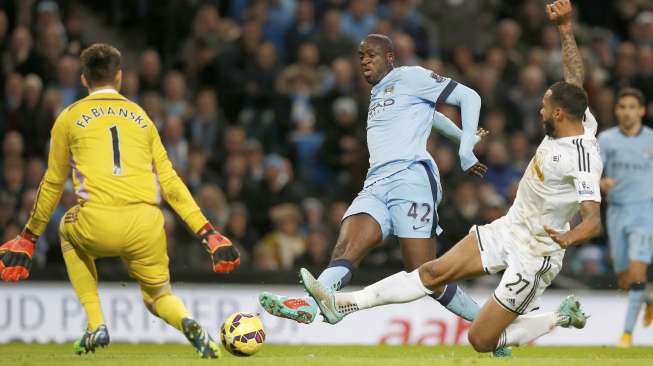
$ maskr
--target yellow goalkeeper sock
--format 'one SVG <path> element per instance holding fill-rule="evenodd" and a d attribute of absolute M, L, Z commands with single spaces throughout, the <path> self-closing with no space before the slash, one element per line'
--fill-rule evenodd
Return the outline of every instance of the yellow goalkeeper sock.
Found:
<path fill-rule="evenodd" d="M 94 259 L 76 249 L 68 242 L 62 238 L 61 244 L 63 256 L 70 281 L 75 291 L 80 302 L 84 308 L 87 318 L 87 329 L 91 331 L 95 330 L 99 326 L 105 323 L 99 299 L 97 284 L 98 280 Z"/>
<path fill-rule="evenodd" d="M 184 317 L 192 317 L 186 308 L 181 299 L 172 294 L 170 284 L 166 283 L 161 285 L 154 286 L 141 283 L 141 292 L 145 303 L 148 309 L 156 316 L 162 319 L 172 326 L 181 331 L 181 322 Z"/>
<path fill-rule="evenodd" d="M 152 307 L 155 313 L 166 322 L 179 330 L 182 330 L 181 323 L 182 319 L 191 316 L 181 299 L 171 294 L 167 294 L 155 300 Z"/>

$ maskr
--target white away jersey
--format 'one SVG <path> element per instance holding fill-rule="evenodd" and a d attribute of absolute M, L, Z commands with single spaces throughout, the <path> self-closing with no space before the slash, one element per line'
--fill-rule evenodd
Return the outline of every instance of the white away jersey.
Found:
<path fill-rule="evenodd" d="M 583 120 L 585 135 L 554 139 L 547 136 L 543 139 L 519 184 L 515 201 L 506 216 L 510 221 L 515 235 L 523 238 L 523 242 L 528 244 L 535 255 L 548 255 L 561 249 L 548 235 L 543 228 L 545 224 L 555 230 L 564 232 L 570 229 L 569 221 L 578 211 L 580 202 L 589 200 L 597 202 L 601 201 L 599 185 L 603 167 L 596 138 L 597 122 L 588 109 Z"/>

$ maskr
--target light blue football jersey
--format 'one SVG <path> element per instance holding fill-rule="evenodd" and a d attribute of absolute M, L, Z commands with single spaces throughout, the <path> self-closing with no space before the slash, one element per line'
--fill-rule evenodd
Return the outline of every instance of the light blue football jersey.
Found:
<path fill-rule="evenodd" d="M 609 203 L 623 204 L 640 202 L 653 198 L 653 190 L 651 186 L 653 179 L 653 130 L 643 125 L 640 133 L 634 136 L 627 136 L 620 131 L 618 127 L 614 127 L 602 132 L 599 136 L 600 151 L 604 166 L 604 175 L 617 181 L 616 185 L 609 191 L 607 199 Z"/>
<path fill-rule="evenodd" d="M 426 149 L 428 138 L 432 128 L 432 120 L 437 102 L 443 102 L 458 84 L 454 81 L 419 66 L 396 67 L 372 88 L 367 121 L 367 141 L 370 157 L 370 166 L 365 184 L 366 186 L 407 168 L 416 161 L 429 161 L 439 179 L 439 174 L 434 161 Z"/>

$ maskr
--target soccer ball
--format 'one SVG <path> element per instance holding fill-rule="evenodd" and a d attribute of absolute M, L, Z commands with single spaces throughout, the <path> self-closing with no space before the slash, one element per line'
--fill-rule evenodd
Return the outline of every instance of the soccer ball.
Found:
<path fill-rule="evenodd" d="M 265 332 L 260 318 L 256 315 L 244 312 L 236 312 L 228 317 L 222 325 L 220 334 L 222 344 L 228 352 L 236 356 L 251 356 L 261 349 L 265 340 Z"/>

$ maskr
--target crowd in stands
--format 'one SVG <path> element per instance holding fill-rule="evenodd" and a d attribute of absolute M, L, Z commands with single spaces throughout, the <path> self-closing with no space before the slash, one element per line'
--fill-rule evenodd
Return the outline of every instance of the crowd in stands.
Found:
<path fill-rule="evenodd" d="M 476 89 L 483 101 L 480 125 L 491 132 L 475 150 L 490 169 L 484 180 L 467 177 L 460 169 L 456 146 L 433 133 L 428 147 L 439 167 L 445 197 L 439 211 L 444 234 L 438 239 L 440 254 L 465 235 L 472 224 L 488 222 L 504 214 L 514 198 L 519 179 L 543 135 L 539 114 L 541 99 L 548 85 L 562 78 L 560 41 L 555 27 L 547 20 L 542 0 L 364 0 L 100 1 L 0 0 L 0 139 L 2 146 L 0 185 L 0 231 L 3 242 L 15 236 L 26 222 L 47 164 L 49 132 L 57 114 L 87 93 L 80 83 L 79 54 L 88 44 L 104 40 L 90 38 L 84 31 L 81 5 L 119 35 L 124 30 L 142 35 L 146 49 L 121 48 L 123 55 L 137 54 L 138 65 L 125 65 L 121 94 L 142 106 L 157 127 L 170 158 L 206 216 L 241 248 L 244 268 L 279 272 L 302 266 L 326 266 L 344 212 L 362 186 L 368 165 L 365 131 L 370 89 L 359 72 L 357 45 L 367 33 L 388 34 L 395 44 L 396 66 L 420 65 Z M 601 1 L 575 0 L 579 22 L 575 29 L 586 67 L 585 88 L 601 130 L 613 126 L 615 96 L 620 87 L 633 86 L 643 91 L 648 102 L 646 124 L 653 122 L 653 5 L 650 1 L 630 0 Z M 172 271 L 211 270 L 199 243 L 171 210 L 164 206 Z M 50 223 L 37 248 L 36 267 L 62 266 L 57 225 L 65 211 L 77 203 L 72 184 L 68 184 Z M 604 239 L 598 239 L 570 256 L 572 272 L 604 274 L 611 270 Z M 370 254 L 361 267 L 394 270 L 402 265 L 398 247 L 392 238 Z M 460 118 L 456 108 L 442 104 L 437 108 L 459 124 Z"/>

